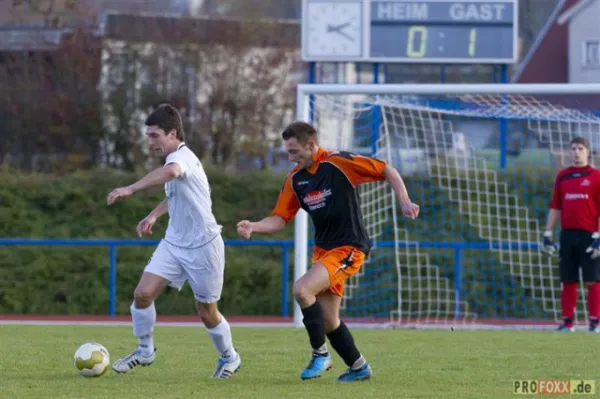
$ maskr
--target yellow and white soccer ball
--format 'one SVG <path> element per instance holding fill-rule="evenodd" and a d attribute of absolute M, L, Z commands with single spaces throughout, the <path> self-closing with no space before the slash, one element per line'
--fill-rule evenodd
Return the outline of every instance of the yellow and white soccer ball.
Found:
<path fill-rule="evenodd" d="M 81 345 L 76 351 L 74 355 L 74 365 L 81 375 L 87 377 L 98 377 L 103 375 L 109 370 L 110 358 L 109 353 L 103 345 L 93 342 L 88 342 Z"/>

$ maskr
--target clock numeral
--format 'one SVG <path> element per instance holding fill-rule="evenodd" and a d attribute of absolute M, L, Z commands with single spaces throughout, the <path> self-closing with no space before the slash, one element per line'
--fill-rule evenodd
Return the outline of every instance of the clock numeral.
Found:
<path fill-rule="evenodd" d="M 472 57 L 475 56 L 476 48 L 477 35 L 477 31 L 476 28 L 473 28 L 470 30 L 469 45 L 468 55 Z"/>
<path fill-rule="evenodd" d="M 411 26 L 408 31 L 408 36 L 406 53 L 408 57 L 413 58 L 421 58 L 425 56 L 427 48 L 427 39 L 428 29 L 424 26 Z"/>

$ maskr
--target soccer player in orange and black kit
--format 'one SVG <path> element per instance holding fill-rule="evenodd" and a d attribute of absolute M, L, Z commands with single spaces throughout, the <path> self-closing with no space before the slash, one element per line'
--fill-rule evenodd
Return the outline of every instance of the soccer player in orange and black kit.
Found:
<path fill-rule="evenodd" d="M 286 179 L 272 215 L 258 222 L 242 221 L 237 224 L 238 234 L 247 239 L 253 233 L 273 233 L 281 230 L 294 216 L 300 207 L 309 213 L 315 227 L 315 247 L 313 253 L 312 268 L 294 284 L 294 295 L 303 313 L 303 319 L 312 349 L 311 363 L 301 372 L 301 379 L 316 378 L 333 366 L 326 342 L 326 338 L 349 368 L 337 380 L 345 382 L 369 379 L 372 374 L 371 368 L 357 348 L 350 332 L 344 322 L 339 319 L 339 312 L 345 281 L 359 270 L 371 247 L 369 238 L 363 224 L 356 186 L 362 183 L 387 180 L 398 196 L 404 216 L 413 219 L 419 215 L 419 206 L 411 202 L 403 181 L 397 171 L 383 161 L 346 152 L 329 152 L 319 148 L 317 130 L 308 123 L 298 121 L 289 125 L 282 134 L 290 160 L 297 164 Z"/>
<path fill-rule="evenodd" d="M 556 251 L 556 246 L 552 240 L 552 230 L 559 218 L 561 222 L 559 257 L 560 278 L 562 283 L 561 304 L 564 324 L 559 327 L 558 331 L 574 331 L 573 321 L 578 295 L 579 269 L 582 268 L 582 275 L 588 291 L 589 332 L 600 333 L 599 321 L 600 313 L 600 171 L 589 166 L 590 146 L 587 140 L 578 136 L 569 143 L 574 165 L 559 172 L 556 179 L 544 236 L 543 251 L 552 254 Z"/>

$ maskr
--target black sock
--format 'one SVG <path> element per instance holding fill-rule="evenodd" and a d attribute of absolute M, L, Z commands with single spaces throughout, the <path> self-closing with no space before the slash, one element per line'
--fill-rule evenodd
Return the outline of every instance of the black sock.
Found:
<path fill-rule="evenodd" d="M 568 327 L 572 327 L 574 323 L 573 319 L 571 318 L 564 318 L 564 325 Z"/>
<path fill-rule="evenodd" d="M 326 335 L 330 341 L 331 345 L 345 362 L 347 366 L 352 367 L 361 356 L 361 355 L 355 344 L 354 340 L 349 330 L 342 320 L 339 327 Z"/>
<path fill-rule="evenodd" d="M 319 302 L 315 300 L 315 303 L 301 310 L 303 314 L 303 322 L 308 333 L 311 346 L 313 350 L 317 350 L 325 344 L 325 330 L 324 326 L 322 308 Z"/>

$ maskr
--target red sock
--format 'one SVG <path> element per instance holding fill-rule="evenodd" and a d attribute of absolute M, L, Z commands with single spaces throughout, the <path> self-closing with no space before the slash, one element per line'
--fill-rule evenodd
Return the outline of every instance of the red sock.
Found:
<path fill-rule="evenodd" d="M 561 300 L 562 314 L 566 325 L 572 326 L 574 317 L 577 300 L 577 282 L 565 282 L 562 287 Z"/>
<path fill-rule="evenodd" d="M 589 318 L 598 320 L 600 317 L 600 282 L 596 282 L 588 286 L 588 308 Z"/>

